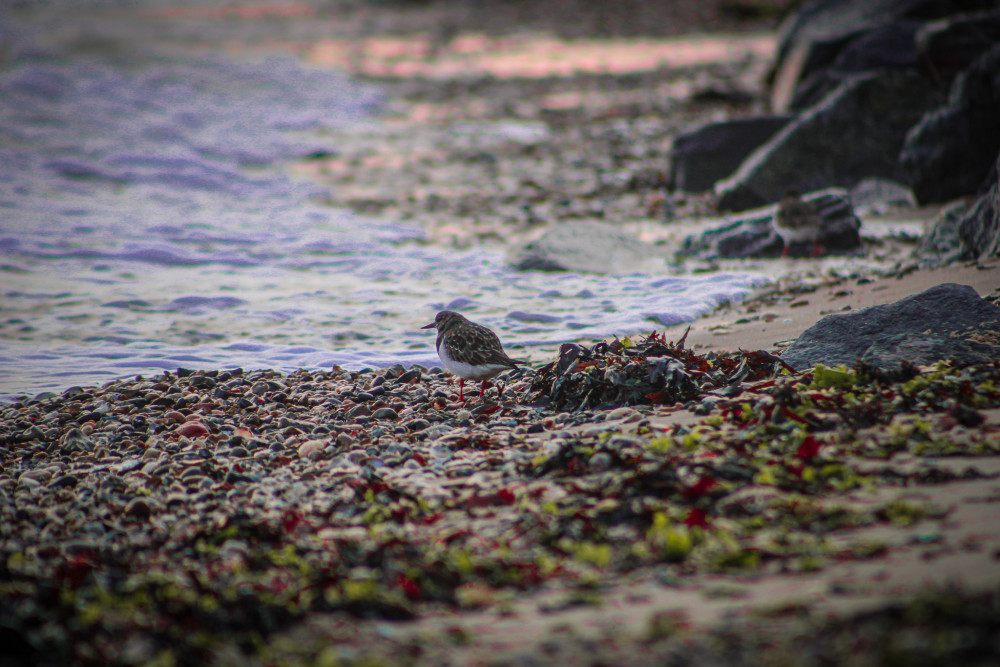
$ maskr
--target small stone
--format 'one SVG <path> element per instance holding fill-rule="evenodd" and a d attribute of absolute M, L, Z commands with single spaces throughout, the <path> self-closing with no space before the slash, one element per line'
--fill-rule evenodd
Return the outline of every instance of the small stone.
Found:
<path fill-rule="evenodd" d="M 367 416 L 371 415 L 371 410 L 367 406 L 363 405 L 358 405 L 350 410 L 348 414 L 350 417 L 355 418 L 361 416 Z"/>
<path fill-rule="evenodd" d="M 261 380 L 256 382 L 251 386 L 250 391 L 255 395 L 259 396 L 263 396 L 269 389 L 268 385 L 266 381 Z"/>
<path fill-rule="evenodd" d="M 337 436 L 336 440 L 336 444 L 340 447 L 345 447 L 352 446 L 357 443 L 357 439 L 346 433 L 342 433 Z"/>
<path fill-rule="evenodd" d="M 319 439 L 313 439 L 300 444 L 297 450 L 298 456 L 301 458 L 307 458 L 313 460 L 319 459 L 322 455 L 328 441 Z"/>
<path fill-rule="evenodd" d="M 127 505 L 124 511 L 125 516 L 141 519 L 148 519 L 151 515 L 152 511 L 148 502 L 142 498 L 135 498 Z"/>
<path fill-rule="evenodd" d="M 92 452 L 94 448 L 94 442 L 86 435 L 85 428 L 73 428 L 64 435 L 60 443 L 61 448 L 64 453 L 83 452 Z"/>
<path fill-rule="evenodd" d="M 79 480 L 74 474 L 68 474 L 60 477 L 51 482 L 48 487 L 53 489 L 58 488 L 70 488 L 74 487 L 78 484 Z"/>
<path fill-rule="evenodd" d="M 188 437 L 202 437 L 210 434 L 210 430 L 200 421 L 189 421 L 191 422 L 186 422 L 178 427 L 175 432 L 180 435 Z"/>
<path fill-rule="evenodd" d="M 393 408 L 384 407 L 375 411 L 372 415 L 372 419 L 383 420 L 394 420 L 398 419 L 398 414 Z"/>

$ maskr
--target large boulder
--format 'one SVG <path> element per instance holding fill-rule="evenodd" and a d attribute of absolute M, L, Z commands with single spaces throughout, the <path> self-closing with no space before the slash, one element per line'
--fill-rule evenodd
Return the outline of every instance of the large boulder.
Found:
<path fill-rule="evenodd" d="M 975 60 L 969 69 L 955 79 L 946 104 L 926 114 L 905 138 L 899 161 L 917 198 L 921 203 L 940 202 L 975 193 L 981 187 L 1000 151 L 1000 43 Z"/>
<path fill-rule="evenodd" d="M 921 118 L 925 111 L 940 104 L 944 96 L 928 79 L 916 73 L 892 70 L 857 74 L 849 77 L 817 104 L 807 110 L 747 158 L 732 177 L 716 184 L 720 209 L 737 211 L 761 206 L 777 200 L 791 188 L 802 192 L 831 187 L 850 188 L 869 176 L 903 181 L 898 158 L 907 131 Z"/>
<path fill-rule="evenodd" d="M 610 224 L 590 221 L 569 221 L 551 227 L 539 238 L 512 251 L 509 262 L 516 270 L 555 271 L 568 271 L 598 273 L 629 273 L 637 270 L 642 263 L 657 255 L 655 247 Z"/>
<path fill-rule="evenodd" d="M 952 16 L 925 24 L 917 33 L 915 39 L 918 59 L 936 81 L 943 85 L 950 85 L 956 76 L 982 54 L 1000 42 L 1000 8 L 989 11 L 977 12 Z"/>
<path fill-rule="evenodd" d="M 784 362 L 799 370 L 821 363 L 829 366 L 839 364 L 852 365 L 859 360 L 884 369 L 896 368 L 903 359 L 921 366 L 945 359 L 956 359 L 960 364 L 1000 359 L 1000 308 L 979 297 L 972 287 L 947 282 L 890 304 L 874 306 L 847 313 L 828 315 L 800 335 L 782 355 Z"/>
<path fill-rule="evenodd" d="M 883 69 L 908 69 L 916 71 L 918 65 L 915 35 L 924 23 L 911 20 L 902 20 L 880 25 L 852 39 L 843 47 L 829 66 L 814 72 L 797 84 L 788 105 L 791 110 L 803 110 L 815 104 L 852 74 Z"/>
<path fill-rule="evenodd" d="M 775 231 L 772 223 L 778 204 L 772 205 L 741 213 L 717 228 L 696 236 L 687 237 L 678 253 L 678 258 L 696 258 L 704 260 L 743 258 L 767 258 L 780 256 L 785 248 L 783 242 Z M 861 223 L 853 210 L 850 197 L 845 190 L 835 188 L 805 195 L 803 199 L 815 205 L 824 223 L 818 241 L 825 254 L 843 254 L 855 252 L 861 247 L 860 228 Z M 811 255 L 814 245 L 810 242 L 790 245 L 788 254 L 792 257 L 806 257 Z"/>
<path fill-rule="evenodd" d="M 732 175 L 746 157 L 772 137 L 792 119 L 792 115 L 773 115 L 737 119 L 707 124 L 681 134 L 674 139 L 671 150 L 668 186 L 672 189 L 691 192 L 710 190 L 717 181 Z"/>
<path fill-rule="evenodd" d="M 959 13 L 996 9 L 996 0 L 852 0 L 812 0 L 788 17 L 780 29 L 774 76 L 772 108 L 783 112 L 794 95 L 798 83 L 806 80 L 815 73 L 832 65 L 844 49 L 857 39 L 884 25 L 902 20 L 932 21 Z"/>

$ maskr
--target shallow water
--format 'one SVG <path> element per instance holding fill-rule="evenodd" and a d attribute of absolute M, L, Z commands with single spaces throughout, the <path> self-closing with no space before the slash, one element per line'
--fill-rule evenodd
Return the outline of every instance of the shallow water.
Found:
<path fill-rule="evenodd" d="M 619 276 L 519 273 L 507 269 L 500 247 L 459 252 L 421 242 L 422 230 L 410 226 L 370 220 L 327 206 L 320 186 L 290 179 L 285 168 L 294 159 L 337 153 L 323 129 L 347 123 L 372 123 L 382 99 L 378 90 L 290 59 L 238 62 L 220 57 L 151 56 L 126 63 L 96 58 L 62 58 L 22 48 L 0 74 L 0 355 L 0 394 L 5 398 L 174 368 L 326 368 L 335 363 L 350 368 L 400 363 L 436 364 L 432 332 L 419 330 L 440 308 L 454 308 L 497 330 L 514 355 L 531 357 L 532 348 L 564 341 L 641 332 L 694 319 L 768 281 L 760 274 L 726 273 L 688 277 L 668 276 L 664 265 L 643 267 L 644 273 Z"/>

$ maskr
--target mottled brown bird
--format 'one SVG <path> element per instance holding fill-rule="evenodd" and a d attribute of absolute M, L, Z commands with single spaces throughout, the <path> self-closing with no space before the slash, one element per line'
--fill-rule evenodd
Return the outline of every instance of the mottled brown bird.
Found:
<path fill-rule="evenodd" d="M 790 246 L 794 244 L 813 240 L 813 248 L 812 257 L 818 256 L 821 250 L 817 240 L 823 225 L 823 221 L 816 208 L 812 203 L 802 200 L 798 192 L 792 190 L 787 192 L 781 201 L 774 217 L 774 230 L 782 239 L 784 243 L 782 258 L 786 257 Z"/>
<path fill-rule="evenodd" d="M 499 339 L 493 331 L 469 320 L 457 312 L 445 310 L 438 313 L 432 323 L 421 328 L 425 329 L 436 328 L 438 332 L 437 341 L 437 352 L 445 368 L 460 378 L 460 400 L 464 401 L 464 379 L 483 381 L 479 396 L 482 397 L 489 380 L 503 371 L 516 368 L 519 362 L 510 359 L 505 352 Z"/>

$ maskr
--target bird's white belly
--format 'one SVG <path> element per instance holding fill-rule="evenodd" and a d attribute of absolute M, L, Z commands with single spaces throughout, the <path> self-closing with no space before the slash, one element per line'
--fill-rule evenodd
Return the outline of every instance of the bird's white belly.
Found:
<path fill-rule="evenodd" d="M 504 370 L 509 370 L 506 366 L 495 364 L 477 366 L 452 359 L 448 354 L 444 345 L 439 350 L 439 355 L 446 369 L 460 378 L 472 380 L 483 380 L 491 378 Z"/>
<path fill-rule="evenodd" d="M 774 225 L 775 232 L 783 239 L 786 244 L 793 243 L 800 243 L 815 240 L 818 231 L 815 227 L 809 226 L 798 228 L 779 227 Z"/>

